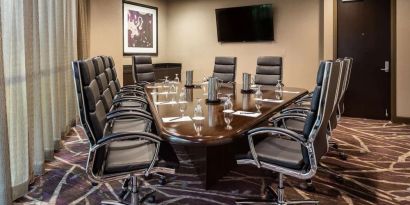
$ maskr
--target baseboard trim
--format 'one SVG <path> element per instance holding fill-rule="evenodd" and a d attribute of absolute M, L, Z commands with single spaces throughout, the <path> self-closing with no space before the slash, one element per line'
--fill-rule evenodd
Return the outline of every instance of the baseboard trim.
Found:
<path fill-rule="evenodd" d="M 410 124 L 410 118 L 406 117 L 393 117 L 392 121 L 395 123 L 403 123 Z"/>

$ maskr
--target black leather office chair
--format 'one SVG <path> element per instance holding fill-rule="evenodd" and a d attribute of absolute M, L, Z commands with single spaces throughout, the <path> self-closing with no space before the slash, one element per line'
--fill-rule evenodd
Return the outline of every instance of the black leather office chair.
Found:
<path fill-rule="evenodd" d="M 235 57 L 216 57 L 215 60 L 214 70 L 213 73 L 213 77 L 216 77 L 224 83 L 233 82 L 235 82 L 236 72 L 236 66 L 237 58 Z"/>
<path fill-rule="evenodd" d="M 131 95 L 125 96 L 127 95 L 118 96 L 116 91 L 113 96 L 113 91 L 109 83 L 105 67 L 103 63 L 103 59 L 100 57 L 96 57 L 92 59 L 94 71 L 92 74 L 92 70 L 91 65 L 87 66 L 88 67 L 82 71 L 86 72 L 90 75 L 94 76 L 94 72 L 96 76 L 95 77 L 105 110 L 107 113 L 115 109 L 134 108 L 146 110 L 147 108 L 147 103 L 146 99 L 140 96 Z M 134 92 L 129 94 L 135 94 Z"/>
<path fill-rule="evenodd" d="M 108 56 L 109 63 L 111 70 L 112 75 L 114 80 L 115 88 L 116 86 L 116 91 L 121 93 L 122 92 L 128 92 L 133 91 L 131 92 L 137 91 L 141 91 L 137 93 L 140 94 L 144 95 L 143 90 L 144 92 L 144 87 L 145 83 L 141 84 L 137 83 L 132 84 L 134 85 L 129 85 L 121 86 L 120 82 L 118 78 L 117 71 L 116 71 L 114 59 L 113 60 L 112 56 Z"/>
<path fill-rule="evenodd" d="M 339 114 L 340 110 L 340 106 L 342 102 L 343 96 L 343 92 L 345 91 L 348 78 L 349 68 L 349 63 L 347 59 L 338 59 L 336 62 L 341 68 L 340 84 L 338 88 L 337 95 L 338 97 L 336 106 L 334 111 L 331 116 L 328 127 L 329 134 L 329 138 L 330 138 L 332 130 L 336 128 L 339 120 L 341 119 Z M 302 100 L 299 100 L 300 105 L 291 107 L 292 108 L 287 108 L 281 111 L 282 114 L 291 113 L 302 113 L 307 111 L 308 109 L 306 106 L 310 104 L 311 100 L 311 96 L 307 97 Z M 303 122 L 296 120 L 288 120 L 290 121 L 283 122 L 283 126 L 295 131 L 300 131 L 303 127 Z M 346 160 L 348 157 L 348 155 L 342 151 L 338 150 L 338 144 L 334 141 L 330 139 L 329 144 L 334 151 L 336 151 L 340 159 Z M 339 178 L 341 177 L 336 177 Z"/>
<path fill-rule="evenodd" d="M 158 155 L 161 143 L 161 138 L 151 133 L 152 117 L 143 113 L 117 111 L 111 115 L 107 115 L 100 97 L 96 80 L 89 72 L 93 62 L 89 61 L 76 61 L 72 64 L 81 123 L 90 142 L 90 148 L 86 171 L 91 181 L 95 183 L 104 183 L 110 181 L 126 179 L 130 179 L 130 188 L 126 187 L 131 196 L 131 204 L 138 204 L 148 199 L 153 202 L 153 191 L 143 196 L 139 191 L 140 185 L 137 176 L 146 176 L 151 173 L 167 171 L 169 173 L 174 173 L 173 169 L 159 166 L 159 157 Z M 103 201 L 102 204 L 127 204 L 123 198 L 121 202 Z"/>
<path fill-rule="evenodd" d="M 321 158 L 327 151 L 327 128 L 328 122 L 335 106 L 339 74 L 340 69 L 332 67 L 332 62 L 326 61 L 323 76 L 323 80 L 320 86 L 316 86 L 312 96 L 312 101 L 310 110 L 307 116 L 296 114 L 282 116 L 283 119 L 292 118 L 300 118 L 305 119 L 303 132 L 300 134 L 287 129 L 275 127 L 262 127 L 254 129 L 248 132 L 248 139 L 250 148 L 250 152 L 245 156 L 240 156 L 236 163 L 241 164 L 250 164 L 279 173 L 279 180 L 276 193 L 272 188 L 268 188 L 272 194 L 277 195 L 272 199 L 273 204 L 317 204 L 320 202 L 311 200 L 293 201 L 285 201 L 283 182 L 283 175 L 291 176 L 301 179 L 311 179 L 316 173 L 318 164 Z M 254 145 L 254 138 L 261 136 L 266 136 L 266 134 L 271 134 L 258 143 Z M 247 201 L 238 201 L 237 204 L 250 204 L 255 202 Z"/>
<path fill-rule="evenodd" d="M 260 85 L 273 85 L 273 86 L 277 84 L 278 80 L 282 80 L 282 59 L 281 57 L 269 56 L 264 56 L 262 57 L 258 57 L 257 62 L 256 72 L 255 79 L 255 84 Z"/>
<path fill-rule="evenodd" d="M 154 68 L 152 64 L 152 61 L 150 56 L 133 56 L 132 59 L 132 68 L 134 83 L 142 83 L 146 82 L 153 83 L 156 81 L 154 70 Z"/>
<path fill-rule="evenodd" d="M 284 127 L 298 133 L 302 133 L 303 132 L 305 120 L 302 118 L 293 118 L 286 119 L 282 118 L 282 115 L 288 115 L 297 114 L 302 116 L 306 116 L 311 109 L 304 104 L 303 106 L 295 106 L 282 110 L 280 114 L 273 117 L 269 120 L 273 125 L 278 126 Z M 336 127 L 338 122 L 336 116 L 338 103 L 339 103 L 341 91 L 343 89 L 344 79 L 344 75 L 346 75 L 346 72 L 343 60 L 339 59 L 333 63 L 333 67 L 338 68 L 340 71 L 337 90 L 336 91 L 336 97 L 335 106 L 329 120 L 327 128 L 328 134 L 327 132 L 329 148 L 335 149 L 338 153 L 338 156 L 342 159 L 346 159 L 348 155 L 334 148 L 334 144 L 331 138 L 332 134 L 332 130 Z M 335 171 L 323 166 L 319 166 L 320 170 L 330 174 L 335 177 L 335 179 L 339 181 L 343 180 L 343 178 L 340 174 Z M 324 77 L 320 74 L 324 68 L 325 61 L 322 61 L 319 67 L 317 78 L 317 86 L 321 86 L 322 78 Z M 301 184 L 302 188 L 312 191 L 315 190 L 311 180 L 307 180 L 305 184 Z M 310 106 L 313 98 L 310 98 L 309 105 Z"/>
<path fill-rule="evenodd" d="M 344 104 L 344 102 L 345 94 L 349 86 L 350 78 L 352 70 L 353 62 L 353 58 L 349 57 L 345 57 L 344 60 L 346 65 L 347 71 L 345 82 L 343 89 L 342 96 L 338 106 L 338 118 L 340 118 L 342 114 L 343 114 L 345 109 Z"/>

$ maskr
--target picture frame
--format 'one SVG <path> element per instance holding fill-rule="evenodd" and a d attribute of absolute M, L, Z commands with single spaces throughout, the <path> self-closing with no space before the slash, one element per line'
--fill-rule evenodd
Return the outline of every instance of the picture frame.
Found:
<path fill-rule="evenodd" d="M 123 11 L 122 15 L 123 25 L 123 56 L 140 55 L 145 55 L 158 56 L 158 8 L 156 7 L 141 4 L 123 0 Z"/>

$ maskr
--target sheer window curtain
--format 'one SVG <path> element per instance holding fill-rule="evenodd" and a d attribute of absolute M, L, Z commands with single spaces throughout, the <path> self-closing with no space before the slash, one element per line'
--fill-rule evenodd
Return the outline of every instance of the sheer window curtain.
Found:
<path fill-rule="evenodd" d="M 3 32 L 2 31 L 2 27 L 0 26 L 0 166 L 0 183 L 0 204 L 11 204 L 12 200 L 11 187 L 11 176 L 9 166 L 10 168 L 9 153 L 8 132 L 7 121 L 6 102 L 6 96 L 3 60 L 2 49 L 2 40 L 3 40 L 2 36 Z M 0 25 L 2 21 L 0 17 Z M 0 9 L 0 16 L 2 11 Z"/>
<path fill-rule="evenodd" d="M 54 151 L 59 148 L 61 137 L 67 133 L 75 121 L 76 114 L 73 82 L 70 63 L 77 58 L 77 0 L 60 0 L 56 1 L 44 0 L 0 0 L 0 5 L 2 49 L 0 60 L 0 100 L 7 103 L 0 103 L 0 150 L 0 162 L 3 168 L 7 167 L 4 163 L 9 163 L 11 172 L 0 168 L 0 192 L 3 187 L 6 192 L 0 193 L 0 204 L 10 204 L 8 191 L 11 183 L 13 200 L 25 194 L 33 175 L 43 174 L 45 160 L 52 160 Z M 5 109 L 7 115 L 3 115 Z"/>

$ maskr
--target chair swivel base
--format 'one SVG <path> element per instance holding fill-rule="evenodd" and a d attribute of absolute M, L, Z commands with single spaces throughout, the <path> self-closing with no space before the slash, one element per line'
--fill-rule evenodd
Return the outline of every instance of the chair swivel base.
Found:
<path fill-rule="evenodd" d="M 329 148 L 335 151 L 336 152 L 337 152 L 339 158 L 343 160 L 347 160 L 348 156 L 347 154 L 340 150 L 338 144 L 334 141 L 332 139 L 329 143 L 330 147 Z"/>
<path fill-rule="evenodd" d="M 264 190 L 268 196 L 268 199 L 253 199 L 247 200 L 249 199 L 243 200 L 238 200 L 237 199 L 236 204 L 263 204 L 278 205 L 299 204 L 319 204 L 319 201 L 313 200 L 300 200 L 288 201 L 284 200 L 284 193 L 283 178 L 283 174 L 279 172 L 279 183 L 276 191 L 275 191 L 270 187 Z M 274 195 L 273 199 L 270 199 L 272 198 L 268 195 Z"/>
<path fill-rule="evenodd" d="M 122 191 L 119 197 L 121 201 L 116 201 L 110 200 L 102 201 L 101 204 L 106 205 L 137 205 L 141 204 L 145 202 L 154 203 L 155 201 L 155 196 L 153 195 L 156 191 L 149 191 L 148 193 L 142 194 L 139 190 L 140 187 L 136 176 L 132 176 L 124 182 L 124 186 Z M 128 198 L 129 195 L 131 198 L 130 202 L 128 202 L 124 201 Z M 130 182 L 130 186 L 128 186 L 129 184 Z"/>
<path fill-rule="evenodd" d="M 319 201 L 311 200 L 302 200 L 298 201 L 288 201 L 280 203 L 281 202 L 263 202 L 257 201 L 241 202 L 236 202 L 236 204 L 261 204 L 278 205 L 282 205 L 299 204 L 319 204 Z"/>

